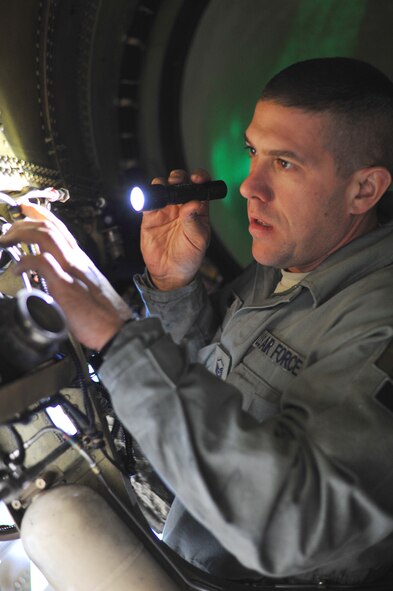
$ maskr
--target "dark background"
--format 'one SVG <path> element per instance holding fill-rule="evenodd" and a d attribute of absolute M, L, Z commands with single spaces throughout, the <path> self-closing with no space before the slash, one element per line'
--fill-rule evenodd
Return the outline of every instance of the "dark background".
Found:
<path fill-rule="evenodd" d="M 387 0 L 147 0 L 0 0 L 0 173 L 8 179 L 15 175 L 33 186 L 66 186 L 71 192 L 70 202 L 58 209 L 82 243 L 115 284 L 126 285 L 133 272 L 143 267 L 139 249 L 140 216 L 129 211 L 127 196 L 130 185 L 166 173 L 172 168 L 206 167 L 214 177 L 226 180 L 230 192 L 226 200 L 211 205 L 214 234 L 208 255 L 218 276 L 228 279 L 251 260 L 244 199 L 239 196 L 239 184 L 247 173 L 248 159 L 243 147 L 243 135 L 262 87 L 273 74 L 292 62 L 312 57 L 341 55 L 362 58 L 381 68 L 388 76 L 393 76 L 392 42 L 393 2 Z"/>

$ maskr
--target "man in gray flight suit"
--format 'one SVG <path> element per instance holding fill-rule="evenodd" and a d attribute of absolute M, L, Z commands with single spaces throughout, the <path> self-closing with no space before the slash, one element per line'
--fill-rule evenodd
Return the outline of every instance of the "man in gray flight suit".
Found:
<path fill-rule="evenodd" d="M 239 189 L 247 204 L 254 263 L 231 285 L 209 299 L 198 273 L 210 237 L 207 203 L 193 202 L 143 214 L 142 250 L 148 271 L 135 279 L 149 312 L 147 319 L 127 323 L 131 313 L 58 220 L 35 206 L 23 207 L 30 219 L 14 224 L 0 244 L 37 243 L 43 254 L 25 257 L 18 270 L 35 269 L 45 277 L 51 292 L 63 309 L 75 335 L 84 345 L 105 353 L 100 373 L 116 411 L 159 474 L 176 495 L 163 534 L 167 543 L 186 559 L 203 570 L 229 579 L 246 580 L 266 577 L 302 583 L 324 581 L 343 584 L 376 579 L 390 567 L 393 559 L 393 306 L 393 202 L 388 190 L 393 175 L 393 84 L 373 66 L 348 58 L 326 58 L 297 63 L 275 76 L 265 88 L 244 138 L 250 157 L 250 173 Z M 210 177 L 200 169 L 189 176 L 183 171 L 173 171 L 167 180 L 156 178 L 153 183 L 203 182 Z"/>

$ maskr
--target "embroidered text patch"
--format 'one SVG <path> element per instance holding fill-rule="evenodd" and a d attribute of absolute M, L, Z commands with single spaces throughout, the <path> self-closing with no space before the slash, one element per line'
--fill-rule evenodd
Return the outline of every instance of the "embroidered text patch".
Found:
<path fill-rule="evenodd" d="M 260 335 L 252 346 L 258 349 L 272 361 L 283 369 L 289 372 L 295 376 L 297 376 L 304 362 L 304 357 L 289 347 L 284 343 L 267 331 Z"/>

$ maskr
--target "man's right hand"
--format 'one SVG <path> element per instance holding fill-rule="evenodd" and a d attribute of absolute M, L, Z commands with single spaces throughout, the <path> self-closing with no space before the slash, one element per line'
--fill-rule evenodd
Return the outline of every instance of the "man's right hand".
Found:
<path fill-rule="evenodd" d="M 15 267 L 17 273 L 33 270 L 41 274 L 45 279 L 50 293 L 61 307 L 66 317 L 69 329 L 80 342 L 91 349 L 101 350 L 121 328 L 126 321 L 131 318 L 132 312 L 121 297 L 115 291 L 108 281 L 80 248 L 66 226 L 47 209 L 41 206 L 24 203 L 21 207 L 26 219 L 14 223 L 6 233 L 0 237 L 0 247 L 5 247 L 21 243 L 38 245 L 37 254 L 33 255 L 29 254 L 24 255 Z"/>
<path fill-rule="evenodd" d="M 148 212 L 144 212 L 141 230 L 141 251 L 152 280 L 156 287 L 163 291 L 168 291 L 185 286 L 192 281 L 201 265 L 210 239 L 210 226 L 208 214 L 208 202 L 192 201 L 182 205 L 170 205 L 162 209 Z M 173 170 L 167 180 L 160 178 L 153 179 L 152 184 L 204 183 L 210 180 L 209 174 L 203 170 L 196 170 L 189 176 L 184 170 Z"/>

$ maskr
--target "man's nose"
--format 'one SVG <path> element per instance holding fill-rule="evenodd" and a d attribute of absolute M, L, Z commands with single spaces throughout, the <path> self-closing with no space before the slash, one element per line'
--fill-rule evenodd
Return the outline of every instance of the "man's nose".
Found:
<path fill-rule="evenodd" d="M 273 196 L 273 191 L 267 175 L 262 169 L 257 169 L 259 170 L 250 171 L 249 175 L 245 178 L 240 187 L 240 193 L 244 198 L 249 200 L 255 198 L 265 202 L 267 202 L 271 200 Z"/>

